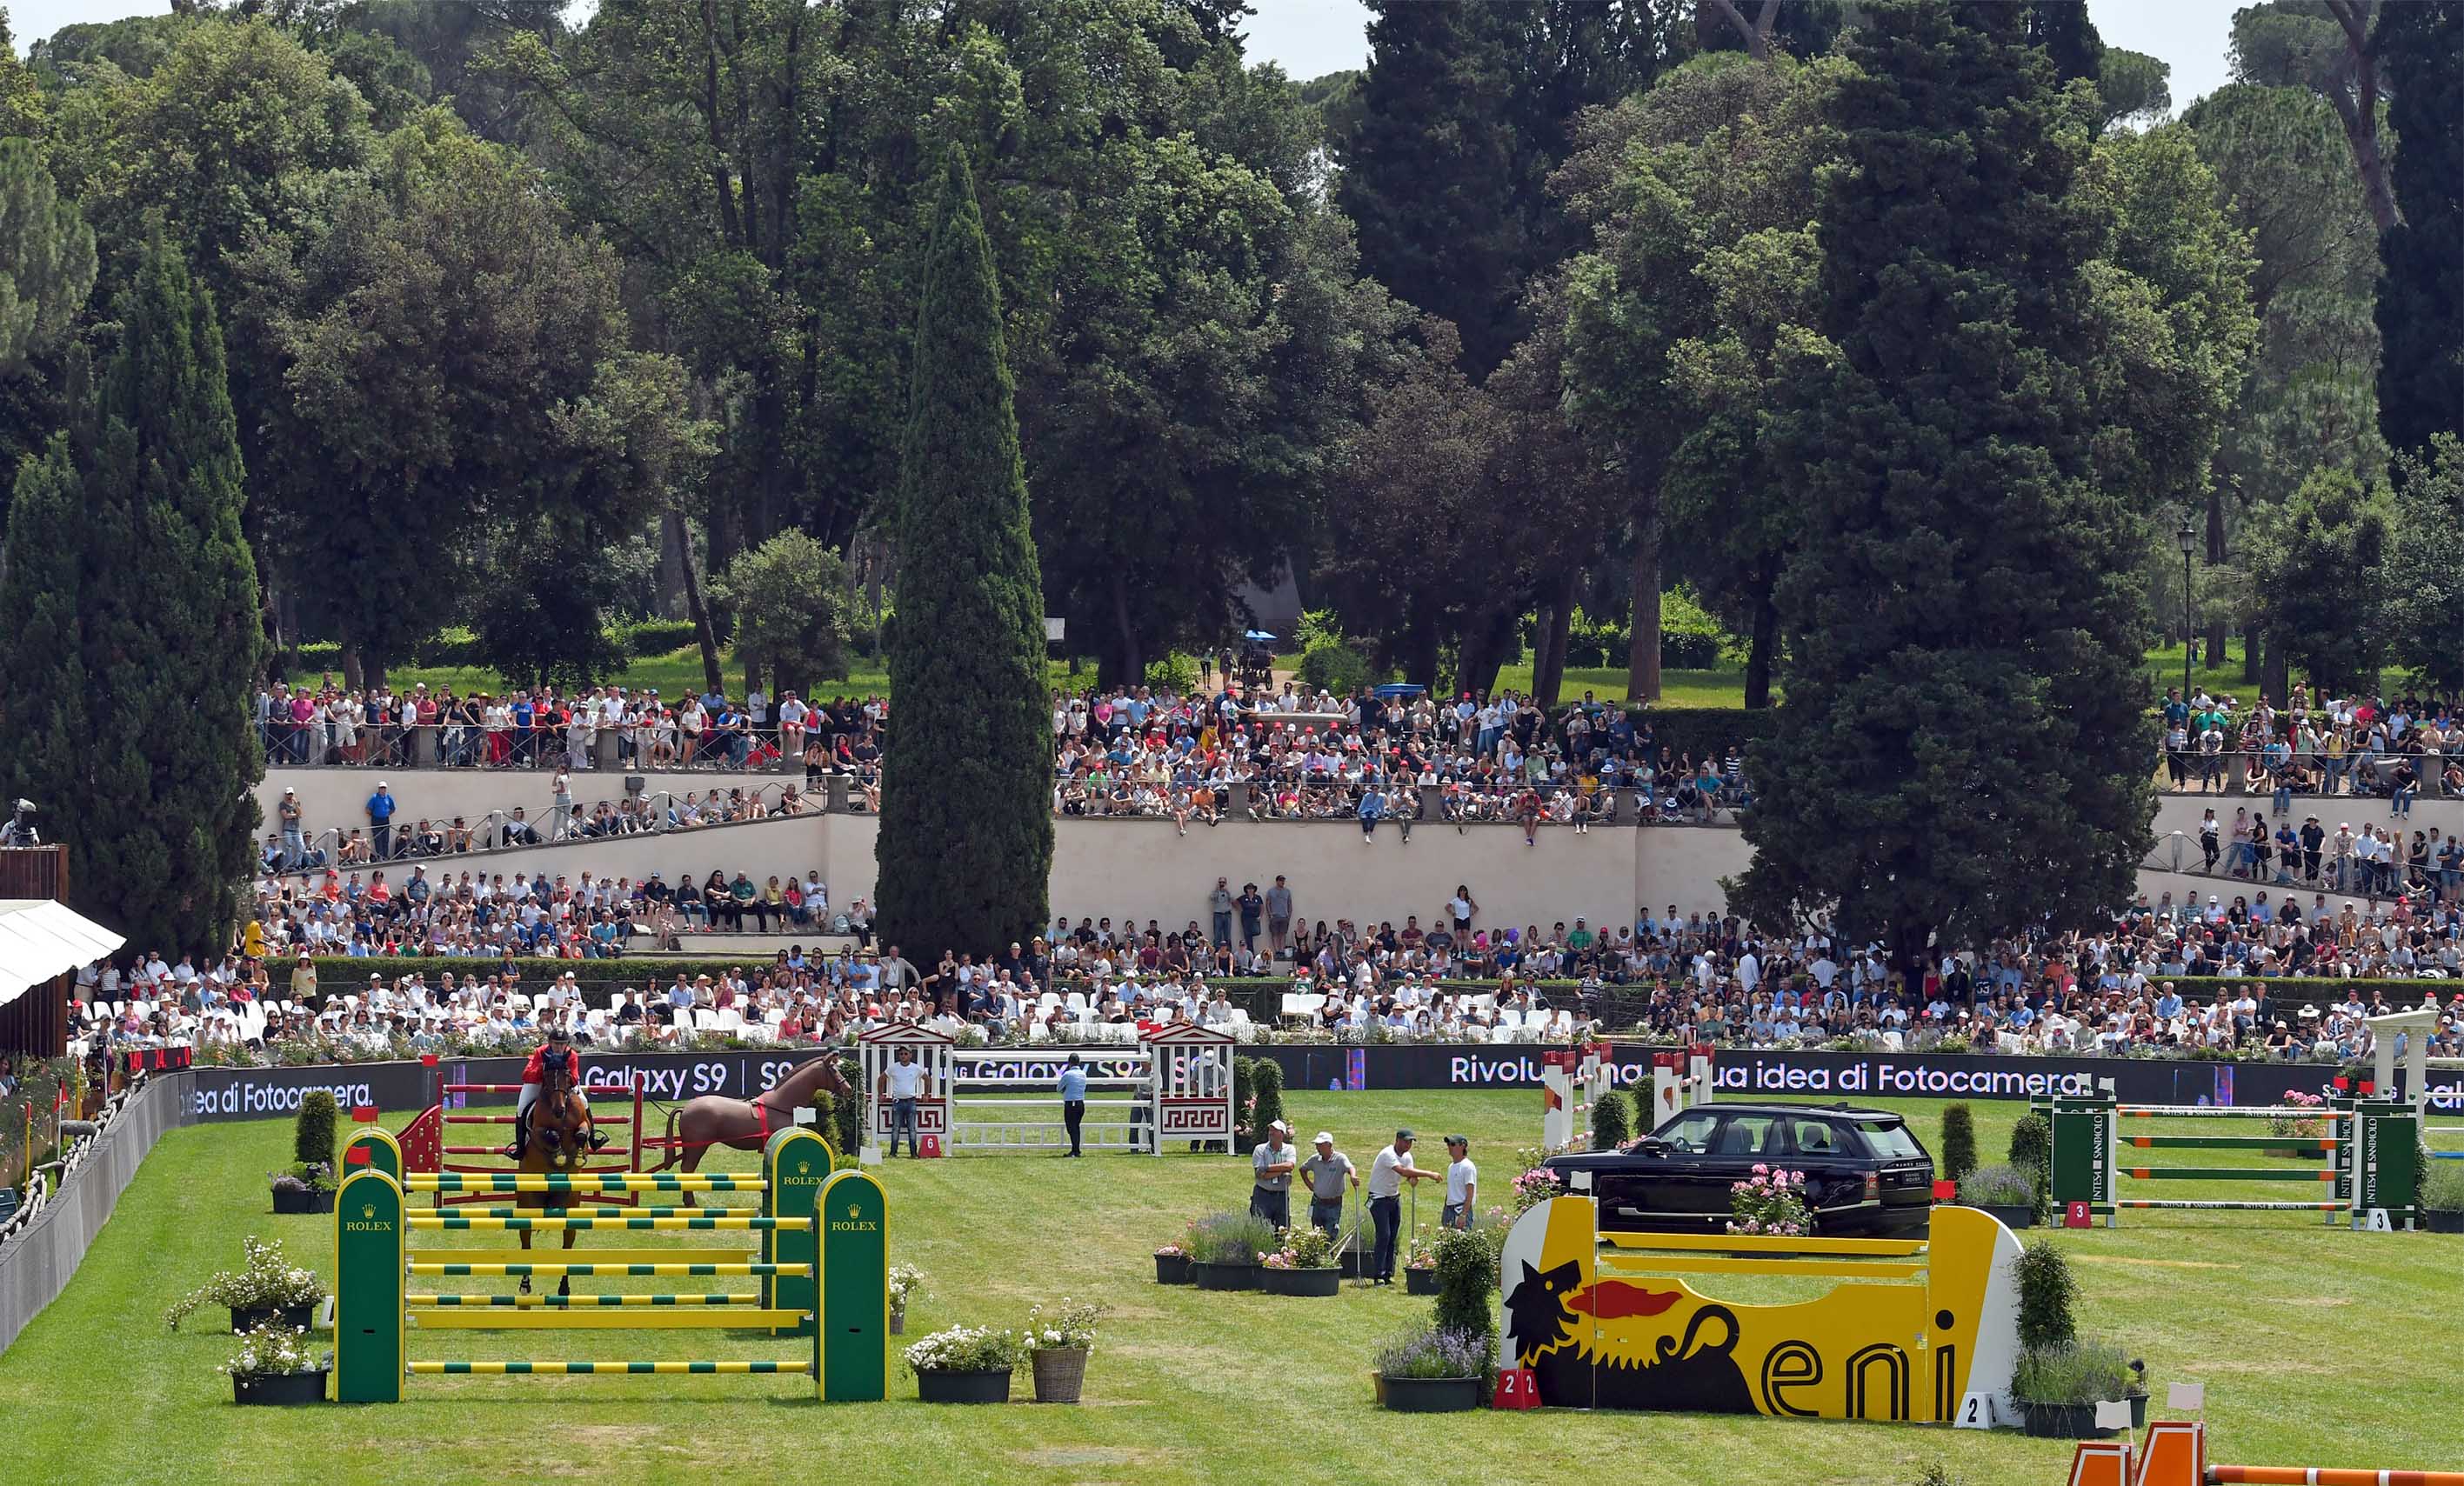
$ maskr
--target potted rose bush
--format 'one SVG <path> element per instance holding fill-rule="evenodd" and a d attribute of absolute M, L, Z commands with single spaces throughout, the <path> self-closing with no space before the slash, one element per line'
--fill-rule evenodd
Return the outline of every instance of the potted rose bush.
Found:
<path fill-rule="evenodd" d="M 231 1359 L 219 1369 L 232 1379 L 235 1405 L 275 1405 L 323 1402 L 331 1355 L 312 1352 L 305 1329 L 268 1323 L 245 1331 Z"/>
<path fill-rule="evenodd" d="M 204 1284 L 171 1306 L 165 1313 L 166 1323 L 174 1331 L 193 1310 L 210 1304 L 229 1308 L 232 1333 L 247 1333 L 269 1323 L 301 1331 L 314 1325 L 326 1290 L 314 1271 L 289 1262 L 279 1240 L 262 1240 L 252 1235 L 243 1241 L 247 1261 L 239 1272 L 217 1272 Z"/>
<path fill-rule="evenodd" d="M 1731 1184 L 1731 1217 L 1726 1228 L 1729 1235 L 1795 1237 L 1807 1236 L 1813 1232 L 1814 1222 L 1805 1199 L 1805 1175 L 1801 1172 L 1772 1169 L 1757 1163 L 1748 1178 Z"/>
<path fill-rule="evenodd" d="M 2304 1147 L 2291 1142 L 2316 1142 L 2323 1136 L 2326 1101 L 2323 1096 L 2294 1089 L 2282 1098 L 2280 1112 L 2270 1114 L 2269 1121 L 2270 1135 L 2287 1140 L 2288 1145 L 2265 1147 L 2264 1155 L 2294 1158 L 2313 1158 L 2321 1153 L 2314 1147 Z"/>
<path fill-rule="evenodd" d="M 1433 1296 L 1438 1293 L 1437 1273 L 1438 1255 L 1436 1242 L 1415 1236 L 1408 1247 L 1404 1266 L 1407 1294 L 1419 1296 Z"/>
<path fill-rule="evenodd" d="M 905 1365 L 917 1380 L 920 1400 L 927 1403 L 1002 1404 L 1009 1402 L 1012 1378 L 1025 1349 L 1018 1334 L 961 1325 L 935 1332 L 904 1349 Z"/>
<path fill-rule="evenodd" d="M 1284 1231 L 1282 1246 L 1266 1255 L 1259 1274 L 1260 1287 L 1267 1294 L 1290 1297 L 1331 1297 L 1338 1294 L 1339 1277 L 1332 1239 L 1314 1226 Z"/>
<path fill-rule="evenodd" d="M 1076 1404 L 1080 1401 L 1086 1366 L 1104 1307 L 1092 1302 L 1076 1302 L 1065 1297 L 1048 1310 L 1040 1304 L 1030 1308 L 1024 1338 L 1030 1353 L 1036 1403 Z"/>
<path fill-rule="evenodd" d="M 1478 1406 L 1489 1355 L 1487 1340 L 1470 1332 L 1427 1323 L 1396 1336 L 1375 1354 L 1381 1405 L 1391 1410 L 1415 1412 L 1468 1410 Z"/>
<path fill-rule="evenodd" d="M 1187 1227 L 1181 1239 L 1164 1243 L 1155 1250 L 1156 1283 L 1168 1285 L 1192 1283 L 1190 1242 L 1196 1224 Z"/>

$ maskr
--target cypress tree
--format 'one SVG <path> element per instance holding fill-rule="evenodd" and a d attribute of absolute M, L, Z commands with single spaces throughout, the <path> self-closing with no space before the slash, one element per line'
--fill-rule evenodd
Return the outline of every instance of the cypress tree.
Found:
<path fill-rule="evenodd" d="M 923 275 L 895 525 L 899 557 L 897 619 L 888 659 L 894 707 L 884 761 L 878 889 L 881 934 L 921 963 L 947 948 L 983 953 L 1033 935 L 1045 923 L 1054 835 L 1045 788 L 1051 769 L 1041 581 L 1029 517 L 995 273 L 966 163 L 954 149 L 947 164 Z"/>
<path fill-rule="evenodd" d="M 2375 317 L 2384 344 L 2377 383 L 2381 432 L 2395 451 L 2423 450 L 2436 432 L 2464 430 L 2464 251 L 2457 247 L 2464 238 L 2464 0 L 2411 0 L 2383 7 L 2376 38 L 2384 76 L 2392 92 L 2386 118 L 2398 142 L 2391 167 L 2391 186 L 2404 219 L 2383 233 Z"/>
<path fill-rule="evenodd" d="M 2077 923 L 2127 897 L 2151 818 L 2143 679 L 2142 516 L 2093 478 L 2098 419 L 2082 371 L 2099 352 L 2090 262 L 2100 221 L 2077 181 L 2089 138 L 2042 50 L 2027 43 L 2023 6 L 1885 0 L 1849 38 L 1860 73 L 1843 81 L 1828 106 L 1846 146 L 1819 207 L 1821 330 L 1835 352 L 1792 386 L 1776 421 L 1801 535 L 1777 591 L 1791 657 L 1774 736 L 1753 753 L 1758 800 L 1744 828 L 1756 855 L 1731 900 L 1770 926 L 1828 914 L 1848 942 L 1881 937 L 1913 980 L 1936 930 L 1947 944 L 2011 933 L 2047 914 Z"/>
<path fill-rule="evenodd" d="M 12 750 L 18 790 L 42 807 L 53 836 L 73 848 L 72 905 L 147 950 L 217 953 L 229 945 L 257 819 L 251 791 L 264 768 L 247 704 L 261 647 L 255 566 L 240 528 L 244 477 L 227 388 L 223 339 L 209 294 L 193 284 L 182 257 L 156 240 L 115 306 L 121 336 L 75 428 L 22 470 L 9 527 L 7 594 L 12 624 L 5 694 L 8 723 L 45 741 Z"/>

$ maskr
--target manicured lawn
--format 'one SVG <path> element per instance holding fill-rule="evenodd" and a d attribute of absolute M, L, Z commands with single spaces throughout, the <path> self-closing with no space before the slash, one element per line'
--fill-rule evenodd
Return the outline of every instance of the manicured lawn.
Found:
<path fill-rule="evenodd" d="M 1349 1288 L 1330 1301 L 1211 1295 L 1153 1285 L 1150 1249 L 1193 1215 L 1245 1202 L 1246 1170 L 1219 1157 L 979 1155 L 890 1168 L 892 1260 L 922 1265 L 934 1292 L 909 1320 L 910 1334 L 955 1322 L 1015 1323 L 1037 1298 L 1102 1296 L 1115 1307 L 1089 1370 L 1085 1407 L 953 1410 L 916 1404 L 913 1381 L 893 1371 L 890 1403 L 819 1408 L 805 1380 L 785 1377 L 412 1378 L 400 1407 L 239 1410 L 231 1407 L 214 1312 L 166 1336 L 161 1310 L 213 1269 L 237 1263 L 244 1234 L 281 1235 L 300 1258 L 330 1270 L 331 1218 L 268 1216 L 263 1174 L 288 1155 L 288 1124 L 266 1122 L 173 1131 L 150 1158 L 70 1288 L 0 1360 L 0 1417 L 9 1420 L 6 1481 L 65 1486 L 169 1482 L 499 1484 L 551 1476 L 616 1486 L 771 1475 L 829 1481 L 942 1483 L 1499 1481 L 1600 1475 L 1639 1485 L 1748 1481 L 1908 1486 L 1934 1461 L 1966 1486 L 2055 1486 L 2066 1470 L 2069 1447 L 2015 1434 L 1719 1416 L 1486 1412 L 1415 1423 L 1373 1409 L 1366 1360 L 1376 1340 L 1429 1312 L 1428 1300 Z M 2147 1360 L 2155 1384 L 2206 1382 L 2214 1457 L 2254 1464 L 2464 1465 L 2464 1381 L 2453 1354 L 2463 1238 L 2354 1235 L 2290 1214 L 2132 1214 L 2125 1229 L 2056 1235 L 2078 1262 L 2083 1323 Z M 1537 1139 L 1537 1093 L 1345 1094 L 1292 1090 L 1287 1106 L 1303 1134 L 1327 1125 L 1362 1165 L 1397 1123 L 1470 1134 L 1489 1183 L 1502 1188 L 1514 1148 Z M 412 1358 L 785 1358 L 796 1344 L 718 1333 L 411 1333 Z M 2019 1106 L 1978 1104 L 1980 1151 L 1996 1159 Z M 1938 1149 L 1939 1103 L 1901 1104 Z M 2206 1182 L 2197 1196 L 2287 1195 Z M 678 1289 L 746 1281 L 579 1281 Z M 497 1248 L 497 1235 L 424 1235 Z M 512 1280 L 414 1281 L 483 1290 Z M 630 1234 L 610 1241 L 637 1246 L 672 1235 Z"/>

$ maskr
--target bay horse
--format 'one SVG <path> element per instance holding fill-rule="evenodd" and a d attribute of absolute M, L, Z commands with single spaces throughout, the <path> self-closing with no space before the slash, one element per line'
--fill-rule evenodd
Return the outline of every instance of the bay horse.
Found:
<path fill-rule="evenodd" d="M 668 1112 L 662 1164 L 649 1169 L 661 1172 L 681 1163 L 686 1174 L 694 1173 L 705 1152 L 715 1146 L 742 1150 L 761 1150 L 772 1132 L 794 1125 L 794 1110 L 809 1105 L 816 1089 L 826 1089 L 841 1101 L 853 1096 L 834 1052 L 825 1052 L 793 1068 L 786 1078 L 749 1101 L 713 1095 L 697 1097 Z M 681 1206 L 696 1206 L 693 1191 L 679 1193 Z"/>
<path fill-rule="evenodd" d="M 540 1093 L 529 1110 L 525 1131 L 527 1138 L 518 1169 L 521 1172 L 573 1174 L 582 1169 L 588 1155 L 605 1141 L 595 1129 L 587 1103 L 572 1078 L 579 1061 L 569 1051 L 562 1058 L 551 1056 L 544 1060 Z M 517 1192 L 514 1206 L 531 1211 L 570 1206 L 583 1199 L 580 1193 L 559 1191 Z M 579 1233 L 569 1226 L 562 1233 L 561 1248 L 570 1251 Z M 517 1233 L 522 1251 L 532 1249 L 533 1231 L 524 1228 Z M 569 1277 L 560 1277 L 557 1295 L 569 1295 Z M 523 1276 L 518 1293 L 531 1292 L 531 1277 Z"/>

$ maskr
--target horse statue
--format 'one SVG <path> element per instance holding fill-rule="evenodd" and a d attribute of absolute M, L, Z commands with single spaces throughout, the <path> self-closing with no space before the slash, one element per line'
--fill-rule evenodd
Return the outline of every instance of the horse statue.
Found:
<path fill-rule="evenodd" d="M 528 1112 L 525 1133 L 527 1138 L 518 1169 L 524 1173 L 572 1174 L 582 1170 L 589 1154 L 605 1143 L 605 1136 L 595 1129 L 587 1101 L 573 1082 L 578 1060 L 570 1057 L 545 1059 L 540 1092 Z M 517 1192 L 515 1206 L 527 1211 L 567 1207 L 579 1199 L 577 1193 L 553 1191 Z M 569 1226 L 562 1233 L 562 1249 L 572 1249 L 578 1232 Z M 532 1247 L 532 1230 L 518 1231 L 520 1248 L 527 1253 Z M 561 1277 L 556 1294 L 569 1295 L 569 1277 Z M 531 1277 L 523 1276 L 518 1293 L 531 1293 Z"/>
<path fill-rule="evenodd" d="M 834 1052 L 825 1052 L 793 1068 L 786 1078 L 749 1101 L 713 1095 L 697 1097 L 668 1112 L 663 1161 L 652 1171 L 664 1171 L 680 1163 L 688 1175 L 695 1171 L 705 1152 L 713 1147 L 759 1151 L 774 1131 L 794 1125 L 794 1110 L 808 1105 L 816 1089 L 826 1089 L 842 1101 L 853 1095 Z M 693 1192 L 679 1193 L 681 1206 L 694 1207 Z"/>

